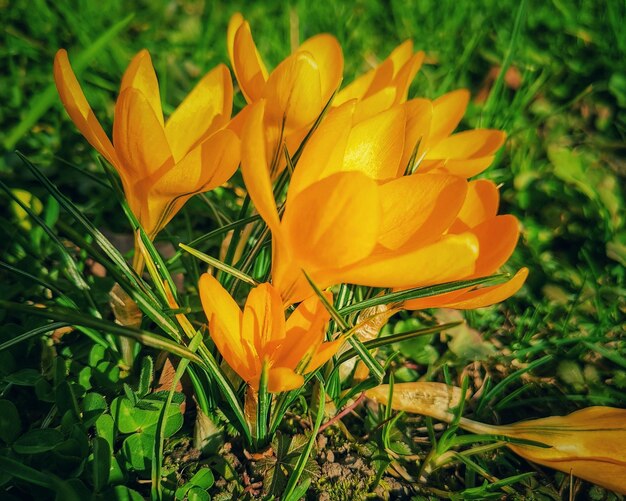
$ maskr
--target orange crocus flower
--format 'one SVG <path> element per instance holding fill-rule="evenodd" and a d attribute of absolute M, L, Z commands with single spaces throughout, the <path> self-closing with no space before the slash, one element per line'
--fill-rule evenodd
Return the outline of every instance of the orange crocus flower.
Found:
<path fill-rule="evenodd" d="M 392 51 L 390 55 L 379 65 L 366 73 L 358 77 L 339 92 L 332 103 L 336 107 L 354 99 L 358 101 L 355 112 L 355 119 L 359 121 L 375 115 L 407 100 L 408 92 L 411 83 L 422 65 L 425 55 L 423 51 L 413 53 L 413 44 L 412 40 L 406 40 Z"/>
<path fill-rule="evenodd" d="M 300 387 L 304 381 L 302 374 L 313 371 L 329 360 L 343 343 L 343 339 L 327 342 L 324 336 L 330 316 L 316 295 L 301 303 L 286 320 L 281 296 L 271 284 L 264 283 L 253 289 L 248 296 L 243 312 L 219 282 L 208 273 L 200 277 L 199 292 L 203 308 L 208 319 L 211 337 L 228 365 L 254 390 L 258 390 L 261 374 L 264 369 L 268 371 L 268 392 L 288 391 Z"/>
<path fill-rule="evenodd" d="M 378 287 L 409 287 L 447 282 L 474 272 L 479 253 L 479 238 L 471 230 L 454 234 L 446 234 L 462 207 L 467 191 L 467 181 L 460 177 L 438 173 L 396 177 L 403 151 L 406 116 L 402 106 L 353 125 L 354 103 L 348 103 L 332 111 L 309 140 L 292 177 L 282 218 L 278 214 L 265 164 L 263 119 L 264 105 L 262 101 L 254 105 L 243 133 L 242 150 L 242 173 L 251 198 L 273 233 L 273 281 L 287 304 L 309 297 L 312 292 L 302 272 L 306 271 L 320 288 L 343 282 Z"/>
<path fill-rule="evenodd" d="M 466 276 L 458 276 L 459 281 L 492 275 L 509 259 L 515 248 L 519 233 L 519 224 L 516 218 L 510 215 L 497 215 L 499 200 L 498 189 L 493 182 L 481 179 L 470 182 L 464 203 L 456 219 L 449 229 L 449 233 L 456 234 L 471 231 L 478 237 L 480 252 L 474 271 Z M 516 293 L 523 285 L 528 275 L 528 268 L 521 268 L 510 280 L 500 285 L 463 289 L 436 296 L 416 299 L 405 302 L 402 307 L 411 310 L 430 308 L 440 308 L 473 309 L 487 306 L 500 302 Z"/>
<path fill-rule="evenodd" d="M 282 144 L 285 140 L 293 153 L 341 83 L 343 69 L 343 55 L 340 45 L 333 36 L 326 34 L 319 34 L 307 40 L 285 59 L 269 74 L 253 40 L 249 24 L 239 12 L 231 17 L 228 28 L 227 42 L 232 68 L 243 95 L 248 103 L 253 103 L 265 98 L 267 102 L 265 118 L 268 164 L 273 167 L 272 178 L 285 167 L 282 152 Z M 245 108 L 234 120 L 232 129 L 240 132 L 248 116 L 249 108 Z"/>
<path fill-rule="evenodd" d="M 225 65 L 219 65 L 205 76 L 168 119 L 164 122 L 157 79 L 148 51 L 143 50 L 134 57 L 124 74 L 116 104 L 112 143 L 93 113 L 71 68 L 66 51 L 62 49 L 57 52 L 54 63 L 54 77 L 61 100 L 70 117 L 86 139 L 118 171 L 130 207 L 151 239 L 159 232 L 194 194 L 210 190 L 222 184 L 229 179 L 238 166 L 240 153 L 239 139 L 234 132 L 225 128 L 231 117 L 233 90 L 229 72 Z"/>

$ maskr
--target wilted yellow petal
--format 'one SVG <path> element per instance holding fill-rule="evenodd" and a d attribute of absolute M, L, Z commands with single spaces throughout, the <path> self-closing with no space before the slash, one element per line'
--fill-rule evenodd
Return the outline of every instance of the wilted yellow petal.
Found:
<path fill-rule="evenodd" d="M 233 91 L 230 73 L 225 65 L 219 65 L 204 76 L 168 119 L 164 129 L 174 157 L 177 161 L 184 157 L 188 152 L 217 130 L 225 126 L 230 118 L 232 107 Z"/>
<path fill-rule="evenodd" d="M 526 459 L 576 476 L 622 494 L 626 494 L 626 410 L 599 406 L 580 410 L 566 416 L 554 416 L 521 422 L 506 426 L 494 426 L 468 421 L 460 426 L 479 433 L 488 433 L 537 442 L 549 447 L 545 447 L 507 443 L 509 448 Z"/>
<path fill-rule="evenodd" d="M 431 382 L 411 382 L 407 383 L 394 383 L 391 407 L 396 410 L 425 415 L 446 421 L 450 420 L 453 416 L 450 410 L 461 403 L 463 395 L 461 389 L 441 383 Z M 385 384 L 366 391 L 367 397 L 383 405 L 389 405 L 389 385 Z"/>

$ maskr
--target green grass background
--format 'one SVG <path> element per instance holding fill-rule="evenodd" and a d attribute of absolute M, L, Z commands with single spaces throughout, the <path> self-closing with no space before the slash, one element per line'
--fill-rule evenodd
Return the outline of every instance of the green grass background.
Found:
<path fill-rule="evenodd" d="M 383 59 L 397 44 L 410 37 L 428 56 L 411 89 L 411 96 L 436 97 L 456 88 L 469 87 L 474 98 L 462 127 L 498 127 L 508 132 L 508 140 L 497 160 L 484 176 L 501 185 L 502 211 L 518 216 L 523 227 L 518 249 L 505 269 L 531 268 L 528 283 L 516 297 L 497 307 L 466 314 L 468 322 L 499 349 L 485 363 L 500 379 L 526 364 L 541 361 L 538 367 L 503 388 L 504 404 L 482 410 L 485 420 L 508 422 L 515 418 L 568 412 L 585 405 L 626 406 L 626 352 L 624 338 L 626 239 L 623 208 L 626 167 L 626 3 L 621 0 L 436 1 L 362 0 L 351 2 L 292 1 L 283 2 L 151 1 L 87 1 L 1 0 L 0 103 L 1 180 L 44 197 L 13 152 L 17 148 L 41 165 L 58 186 L 100 226 L 119 232 L 128 231 L 116 203 L 97 183 L 76 175 L 76 168 L 99 173 L 93 152 L 64 113 L 52 84 L 52 61 L 57 48 L 68 48 L 72 62 L 88 54 L 78 75 L 94 111 L 109 131 L 120 77 L 131 58 L 140 48 L 149 48 L 159 79 L 165 113 L 171 112 L 201 76 L 219 62 L 228 63 L 225 43 L 227 22 L 232 12 L 241 11 L 251 24 L 254 39 L 270 68 L 289 53 L 291 43 L 325 31 L 337 36 L 344 50 L 346 82 Z M 196 203 L 186 209 L 194 226 L 202 229 L 202 206 Z M 449 363 L 460 372 L 471 358 L 458 354 Z M 99 37 L 126 18 L 115 36 L 101 44 Z M 6 224 L 15 219 L 4 197 L 1 215 Z M 11 232 L 3 227 L 1 246 L 9 245 Z M 238 94 L 235 105 L 241 108 L 244 99 Z"/>

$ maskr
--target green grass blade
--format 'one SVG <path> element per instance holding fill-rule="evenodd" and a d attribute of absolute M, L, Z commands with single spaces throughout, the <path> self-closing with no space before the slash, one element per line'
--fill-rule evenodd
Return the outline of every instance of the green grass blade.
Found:
<path fill-rule="evenodd" d="M 180 242 L 179 246 L 187 252 L 199 259 L 214 267 L 231 275 L 241 281 L 250 285 L 255 286 L 259 283 L 251 277 L 240 271 L 208 255 L 186 245 Z"/>
<path fill-rule="evenodd" d="M 358 338 L 350 335 L 349 340 L 352 347 L 356 352 L 375 378 L 382 382 L 385 373 L 384 369 Z M 350 326 L 341 315 L 327 299 L 325 295 L 320 290 L 306 272 L 303 271 L 305 277 L 320 300 L 325 308 L 342 332 L 346 334 L 352 330 Z"/>
<path fill-rule="evenodd" d="M 19 311 L 27 314 L 64 322 L 72 325 L 89 327 L 110 333 L 115 334 L 134 339 L 143 344 L 150 347 L 168 352 L 181 357 L 186 358 L 199 364 L 204 365 L 203 360 L 183 346 L 162 336 L 138 329 L 129 328 L 113 323 L 102 320 L 70 310 L 30 306 L 3 300 L 0 300 L 0 306 L 15 311 Z"/>
<path fill-rule="evenodd" d="M 434 326 L 386 336 L 363 342 L 364 347 L 369 350 L 412 339 L 419 336 L 438 333 L 457 326 L 464 322 L 458 321 Z M 336 363 L 337 366 L 353 357 L 357 355 L 357 353 L 353 348 L 343 353 L 338 359 Z"/>
<path fill-rule="evenodd" d="M 306 446 L 300 455 L 292 473 L 289 478 L 287 485 L 284 491 L 283 498 L 287 501 L 297 501 L 298 498 L 294 493 L 297 484 L 303 472 L 316 440 L 318 431 L 322 423 L 324 412 L 326 396 L 324 385 L 320 377 L 318 404 L 316 419 L 308 441 Z"/>
<path fill-rule="evenodd" d="M 498 274 L 487 277 L 483 277 L 469 280 L 452 282 L 431 286 L 421 287 L 400 291 L 379 296 L 349 305 L 339 310 L 342 315 L 346 315 L 368 308 L 384 304 L 401 303 L 408 300 L 433 296 L 480 285 L 495 285 L 504 282 L 508 275 L 504 274 Z"/>
<path fill-rule="evenodd" d="M 12 150 L 20 139 L 27 133 L 48 110 L 55 102 L 57 98 L 57 90 L 55 84 L 50 84 L 47 88 L 34 99 L 30 108 L 26 115 L 8 134 L 3 144 L 7 150 Z M 135 14 L 131 14 L 114 25 L 94 42 L 77 56 L 72 66 L 77 76 L 92 62 L 96 55 L 112 41 L 130 22 L 133 18 Z"/>
<path fill-rule="evenodd" d="M 177 383 L 180 381 L 189 363 L 189 359 L 181 359 L 176 370 L 167 398 L 162 408 L 158 418 L 155 436 L 155 441 L 152 459 L 152 499 L 163 500 L 162 475 L 162 464 L 164 448 L 165 432 L 168 416 L 167 412 L 172 402 Z M 198 332 L 191 341 L 188 347 L 190 352 L 195 353 L 202 341 L 202 335 Z"/>
<path fill-rule="evenodd" d="M 66 322 L 54 322 L 38 327 L 21 334 L 1 344 L 0 345 L 0 352 L 11 347 L 12 346 L 18 344 L 31 338 L 36 337 L 66 326 L 71 325 Z"/>

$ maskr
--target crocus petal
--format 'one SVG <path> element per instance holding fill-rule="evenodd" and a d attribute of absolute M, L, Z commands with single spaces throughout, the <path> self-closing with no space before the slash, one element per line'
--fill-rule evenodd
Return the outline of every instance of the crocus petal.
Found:
<path fill-rule="evenodd" d="M 386 87 L 392 86 L 393 81 L 400 70 L 410 60 L 413 50 L 413 44 L 411 40 L 407 40 L 395 48 L 392 52 L 376 69 L 375 75 L 368 89 L 363 97 L 366 98 L 373 95 Z"/>
<path fill-rule="evenodd" d="M 406 117 L 404 108 L 399 106 L 357 124 L 352 130 L 346 148 L 342 170 L 347 171 L 360 171 L 375 179 L 381 180 L 395 178 L 398 171 L 404 148 L 405 125 Z"/>
<path fill-rule="evenodd" d="M 473 177 L 487 169 L 493 163 L 495 156 L 491 155 L 482 157 L 469 159 L 448 159 L 442 162 L 440 161 L 431 162 L 430 160 L 425 160 L 423 171 L 432 171 L 431 167 L 433 164 L 437 164 L 436 170 L 467 178 Z"/>
<path fill-rule="evenodd" d="M 290 182 L 287 200 L 292 199 L 304 189 L 317 181 L 337 172 L 341 169 L 344 154 L 350 132 L 355 103 L 352 101 L 330 111 L 306 144 Z"/>
<path fill-rule="evenodd" d="M 228 41 L 231 64 L 240 88 L 247 102 L 250 103 L 258 100 L 262 97 L 268 76 L 267 70 L 259 54 L 251 34 L 249 23 L 243 19 L 242 15 L 237 13 L 231 18 L 228 29 Z"/>
<path fill-rule="evenodd" d="M 512 253 L 517 243 L 519 235 L 519 224 L 517 219 L 511 215 L 501 215 L 487 220 L 471 230 L 475 234 L 479 241 L 480 249 L 480 255 L 476 262 L 475 276 L 485 276 L 494 272 L 506 262 Z"/>
<path fill-rule="evenodd" d="M 580 410 L 566 416 L 555 416 L 517 423 L 507 426 L 493 427 L 498 434 L 544 443 L 550 447 L 537 447 L 507 443 L 509 448 L 526 459 L 579 477 L 625 495 L 626 485 L 624 481 L 626 474 L 626 410 L 599 406 Z"/>
<path fill-rule="evenodd" d="M 528 275 L 528 268 L 522 268 L 508 281 L 499 285 L 484 287 L 464 293 L 452 301 L 445 303 L 446 307 L 458 309 L 474 309 L 489 306 L 500 302 L 517 293 L 524 283 Z"/>
<path fill-rule="evenodd" d="M 248 358 L 241 341 L 241 331 L 242 315 L 241 311 L 233 299 L 215 278 L 206 272 L 200 278 L 198 288 L 201 301 L 206 316 L 209 320 L 211 336 L 218 349 L 233 369 L 237 370 Z M 244 374 L 239 374 L 245 379 Z M 213 318 L 213 325 L 210 322 Z"/>
<path fill-rule="evenodd" d="M 469 102 L 470 94 L 466 89 L 460 89 L 446 94 L 433 101 L 433 115 L 431 133 L 428 143 L 434 145 L 448 136 L 456 129 L 462 118 Z"/>
<path fill-rule="evenodd" d="M 456 217 L 464 201 L 467 189 L 467 183 L 464 179 L 452 176 L 432 174 L 417 174 L 410 176 L 405 176 L 395 179 L 380 186 L 380 197 L 382 205 L 382 212 L 381 233 L 379 237 L 379 243 L 389 249 L 398 249 L 413 237 L 434 240 L 450 226 Z M 414 244 L 418 243 L 413 239 Z"/>
<path fill-rule="evenodd" d="M 304 380 L 303 376 L 295 373 L 293 369 L 282 367 L 272 367 L 268 373 L 268 391 L 272 393 L 277 393 L 292 390 L 300 387 L 304 384 Z"/>
<path fill-rule="evenodd" d="M 275 125 L 285 124 L 287 131 L 298 129 L 314 121 L 320 114 L 325 104 L 322 99 L 321 86 L 321 70 L 313 56 L 309 52 L 300 51 L 287 58 L 271 73 L 265 88 L 264 96 L 267 100 L 266 107 L 266 120 Z"/>
<path fill-rule="evenodd" d="M 425 52 L 421 51 L 412 56 L 402 67 L 394 79 L 394 85 L 396 89 L 396 98 L 394 104 L 406 102 L 410 85 L 423 63 L 425 56 Z"/>
<path fill-rule="evenodd" d="M 472 234 L 466 233 L 461 235 L 447 235 L 434 243 L 408 251 L 383 252 L 373 255 L 349 268 L 341 270 L 341 276 L 344 282 L 377 287 L 399 287 L 403 288 L 416 287 L 447 282 L 471 275 L 474 270 L 474 265 L 479 253 L 478 239 Z"/>
<path fill-rule="evenodd" d="M 427 159 L 464 159 L 485 157 L 491 155 L 501 147 L 506 137 L 505 133 L 501 131 L 488 129 L 474 129 L 454 134 L 440 141 L 427 152 Z"/>
<path fill-rule="evenodd" d="M 380 211 L 377 186 L 373 180 L 358 172 L 341 172 L 333 175 L 308 187 L 287 204 L 282 224 L 289 247 L 301 261 L 311 267 L 325 269 L 346 266 L 368 256 L 374 248 L 379 229 Z"/>
<path fill-rule="evenodd" d="M 115 109 L 115 117 L 113 131 L 113 140 L 116 151 L 125 168 L 144 175 L 148 175 L 162 172 L 173 164 L 173 159 L 170 152 L 163 128 L 144 94 L 133 88 L 127 88 L 118 98 Z"/>
<path fill-rule="evenodd" d="M 385 87 L 375 94 L 358 101 L 356 104 L 354 116 L 354 123 L 359 123 L 375 116 L 387 110 L 392 107 L 396 99 L 396 90 L 391 87 Z"/>
<path fill-rule="evenodd" d="M 91 145 L 112 165 L 119 169 L 119 162 L 111 142 L 98 121 L 89 105 L 70 65 L 66 49 L 60 49 L 56 54 L 54 62 L 54 77 L 61 101 L 70 117 L 78 129 Z"/>
<path fill-rule="evenodd" d="M 286 337 L 280 348 L 280 366 L 295 368 L 309 351 L 315 352 L 324 339 L 324 335 L 330 315 L 317 296 L 311 296 L 300 304 L 290 316 L 286 323 Z M 327 299 L 332 302 L 332 293 L 326 293 Z"/>
<path fill-rule="evenodd" d="M 264 358 L 274 360 L 274 350 L 267 350 L 267 346 L 270 342 L 281 340 L 285 337 L 285 317 L 281 298 L 278 292 L 268 283 L 263 283 L 250 291 L 244 308 L 242 320 L 242 338 L 254 346 L 262 363 Z"/>
<path fill-rule="evenodd" d="M 164 123 L 158 82 L 150 56 L 147 50 L 143 49 L 133 59 L 127 68 L 122 79 L 120 90 L 120 96 L 127 88 L 132 88 L 142 93 L 152 109 L 155 116 L 163 128 Z"/>
<path fill-rule="evenodd" d="M 334 105 L 338 106 L 347 102 L 353 99 L 362 99 L 370 86 L 376 74 L 376 69 L 372 69 L 357 78 L 338 93 L 334 100 Z"/>
<path fill-rule="evenodd" d="M 322 343 L 316 351 L 306 368 L 305 373 L 309 373 L 315 370 L 327 362 L 333 356 L 334 356 L 344 343 L 344 339 L 338 339 L 336 340 Z"/>
<path fill-rule="evenodd" d="M 269 171 L 267 163 L 263 118 L 264 110 L 264 100 L 251 106 L 242 133 L 241 159 L 242 173 L 247 190 L 257 210 L 271 229 L 275 238 L 280 236 L 280 229 L 279 218 L 273 194 Z"/>
<path fill-rule="evenodd" d="M 481 179 L 470 182 L 468 186 L 468 192 L 462 207 L 458 215 L 458 219 L 463 223 L 465 227 L 473 228 L 483 222 L 496 216 L 499 203 L 499 193 L 497 187 L 492 181 Z M 452 233 L 458 232 L 451 228 Z"/>
<path fill-rule="evenodd" d="M 156 193 L 176 197 L 210 190 L 226 182 L 236 170 L 240 160 L 240 143 L 235 133 L 227 129 L 223 129 L 212 135 L 188 153 L 182 160 L 155 182 L 154 189 Z"/>
<path fill-rule="evenodd" d="M 310 53 L 315 60 L 320 70 L 321 95 L 324 106 L 332 95 L 338 88 L 342 80 L 344 61 L 341 47 L 336 38 L 327 34 L 321 34 L 310 38 L 301 45 L 297 50 Z"/>
<path fill-rule="evenodd" d="M 175 159 L 179 160 L 196 145 L 226 124 L 230 119 L 232 108 L 233 91 L 230 73 L 225 65 L 221 64 L 204 76 L 169 118 L 165 127 L 165 132 L 171 149 Z"/>

